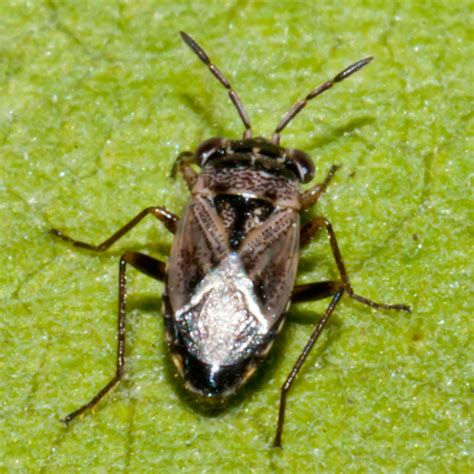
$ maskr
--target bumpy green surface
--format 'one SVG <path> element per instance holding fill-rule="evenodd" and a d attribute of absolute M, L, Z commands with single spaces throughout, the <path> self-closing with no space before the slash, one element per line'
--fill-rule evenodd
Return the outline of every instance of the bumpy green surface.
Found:
<path fill-rule="evenodd" d="M 54 472 L 472 472 L 472 341 L 472 189 L 467 177 L 473 173 L 470 100 L 473 67 L 468 23 L 471 1 L 433 3 L 333 2 L 332 6 L 312 2 L 236 3 L 127 1 L 123 2 L 3 2 L 0 11 L 0 237 L 1 241 L 0 398 L 0 471 Z M 194 148 L 201 140 L 214 135 L 238 137 L 243 129 L 223 90 L 182 43 L 177 33 L 180 28 L 194 34 L 238 88 L 258 134 L 268 134 L 293 102 L 355 60 L 370 54 L 377 58 L 369 67 L 310 105 L 284 132 L 283 144 L 304 149 L 314 156 L 319 181 L 334 162 L 344 165 L 316 211 L 332 219 L 354 286 L 361 295 L 388 302 L 405 302 L 413 306 L 413 315 L 373 311 L 346 298 L 301 372 L 289 398 L 283 450 L 271 450 L 280 386 L 327 303 L 321 302 L 293 307 L 281 340 L 253 383 L 221 413 L 210 417 L 184 394 L 164 347 L 160 305 L 162 286 L 131 270 L 126 380 L 91 413 L 66 428 L 58 419 L 90 398 L 114 373 L 117 259 L 125 249 L 142 250 L 165 260 L 172 239 L 151 217 L 104 256 L 75 250 L 52 238 L 47 231 L 54 225 L 83 240 L 100 242 L 145 206 L 160 204 L 180 214 L 189 196 L 182 181 L 172 182 L 167 176 L 177 151 Z M 338 276 L 324 235 L 302 252 L 299 281 L 306 282 Z"/>

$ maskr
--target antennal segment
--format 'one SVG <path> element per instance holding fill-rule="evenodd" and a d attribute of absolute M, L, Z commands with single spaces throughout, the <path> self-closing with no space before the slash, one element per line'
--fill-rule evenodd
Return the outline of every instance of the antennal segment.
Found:
<path fill-rule="evenodd" d="M 368 57 L 353 64 L 335 76 L 333 79 L 326 82 L 319 86 L 308 94 L 305 99 L 301 100 L 294 104 L 281 120 L 278 124 L 272 137 L 272 142 L 279 145 L 280 139 L 280 132 L 287 126 L 290 121 L 294 119 L 299 112 L 305 107 L 310 100 L 314 98 L 333 87 L 335 83 L 340 82 L 359 70 L 372 61 L 373 57 Z"/>
<path fill-rule="evenodd" d="M 208 68 L 211 72 L 228 91 L 229 97 L 236 108 L 243 123 L 245 128 L 243 138 L 252 138 L 252 133 L 250 121 L 239 96 L 217 66 L 213 64 L 208 56 L 192 37 L 183 31 L 180 31 L 180 35 L 184 41 Z"/>

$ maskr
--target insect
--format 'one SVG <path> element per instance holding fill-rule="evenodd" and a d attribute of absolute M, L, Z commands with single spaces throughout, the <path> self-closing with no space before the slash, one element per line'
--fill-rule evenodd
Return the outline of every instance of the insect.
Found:
<path fill-rule="evenodd" d="M 56 229 L 51 229 L 52 234 L 77 247 L 97 252 L 105 251 L 148 215 L 156 216 L 174 236 L 168 264 L 139 252 L 124 252 L 119 261 L 119 299 L 116 374 L 88 403 L 64 417 L 66 424 L 93 407 L 118 383 L 124 374 L 126 327 L 126 272 L 129 265 L 166 284 L 163 297 L 165 333 L 172 359 L 187 388 L 206 401 L 221 400 L 231 395 L 246 382 L 269 352 L 276 337 L 283 327 L 290 304 L 327 298 L 331 300 L 281 389 L 278 417 L 274 446 L 281 446 L 287 395 L 304 362 L 343 295 L 376 309 L 411 311 L 407 305 L 377 303 L 355 293 L 351 285 L 331 223 L 325 217 L 317 217 L 301 225 L 300 215 L 317 203 L 337 170 L 337 166 L 332 166 L 323 182 L 302 192 L 299 185 L 310 182 L 314 175 L 314 164 L 305 152 L 280 146 L 280 133 L 310 101 L 359 70 L 372 61 L 370 57 L 358 61 L 312 91 L 289 110 L 278 124 L 271 138 L 253 138 L 250 121 L 239 96 L 222 73 L 198 44 L 185 31 L 180 34 L 184 41 L 225 88 L 244 125 L 243 139 L 211 138 L 201 143 L 194 152 L 182 152 L 176 160 L 172 172 L 173 177 L 179 171 L 192 195 L 181 219 L 162 207 L 147 207 L 109 238 L 97 246 L 73 239 Z M 339 279 L 294 286 L 300 247 L 306 244 L 322 229 L 326 231 L 339 274 Z"/>

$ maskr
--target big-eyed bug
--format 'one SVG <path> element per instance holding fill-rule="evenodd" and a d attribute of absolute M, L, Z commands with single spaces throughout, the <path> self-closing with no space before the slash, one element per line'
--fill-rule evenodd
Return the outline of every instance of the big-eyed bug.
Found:
<path fill-rule="evenodd" d="M 312 91 L 289 110 L 278 124 L 271 138 L 253 138 L 250 121 L 239 96 L 219 69 L 210 60 L 206 53 L 188 34 L 181 32 L 181 37 L 225 88 L 245 127 L 242 139 L 212 138 L 201 143 L 194 152 L 182 152 L 176 160 L 172 174 L 181 173 L 192 195 L 181 219 L 162 207 L 150 207 L 145 209 L 108 239 L 96 246 L 70 238 L 57 229 L 51 229 L 53 234 L 77 247 L 99 252 L 107 249 L 150 213 L 158 219 L 175 235 L 168 264 L 139 252 L 126 252 L 120 257 L 117 366 L 115 376 L 87 403 L 64 418 L 66 424 L 93 406 L 119 382 L 124 373 L 126 323 L 126 269 L 128 264 L 165 284 L 164 301 L 165 332 L 172 359 L 187 388 L 205 400 L 220 400 L 231 395 L 249 379 L 271 348 L 276 336 L 282 330 L 289 304 L 331 297 L 331 301 L 282 387 L 277 427 L 274 445 L 281 446 L 287 394 L 295 378 L 343 294 L 373 308 L 410 311 L 407 305 L 377 303 L 354 293 L 330 222 L 323 217 L 317 217 L 300 226 L 300 216 L 317 202 L 326 189 L 337 168 L 333 166 L 322 183 L 314 185 L 305 191 L 300 190 L 300 184 L 309 182 L 314 177 L 314 166 L 309 156 L 302 151 L 280 147 L 280 133 L 311 99 L 315 98 L 369 63 L 372 57 L 358 61 Z M 300 249 L 321 229 L 326 230 L 341 279 L 294 286 Z M 198 174 L 192 165 L 202 168 Z"/>

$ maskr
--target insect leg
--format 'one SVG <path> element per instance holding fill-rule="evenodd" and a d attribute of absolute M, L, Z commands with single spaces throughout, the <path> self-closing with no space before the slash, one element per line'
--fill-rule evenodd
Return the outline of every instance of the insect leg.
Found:
<path fill-rule="evenodd" d="M 276 434 L 274 441 L 274 447 L 281 447 L 282 436 L 284 421 L 287 395 L 293 382 L 314 345 L 321 333 L 325 325 L 329 319 L 341 297 L 344 292 L 344 288 L 340 288 L 335 293 L 324 314 L 315 327 L 307 343 L 292 369 L 281 389 L 279 410 Z M 336 282 L 321 282 L 324 283 L 338 283 Z M 326 294 L 322 297 L 328 296 Z"/>
<path fill-rule="evenodd" d="M 345 292 L 350 297 L 373 308 L 380 309 L 384 309 L 411 312 L 411 308 L 409 306 L 402 304 L 388 304 L 375 302 L 359 295 L 355 294 L 350 282 L 336 238 L 334 231 L 330 222 L 325 217 L 317 217 L 304 225 L 301 230 L 301 242 L 304 243 L 308 242 L 310 238 L 322 228 L 326 228 L 328 235 L 331 247 L 339 272 Z"/>
<path fill-rule="evenodd" d="M 76 240 L 64 234 L 60 231 L 54 228 L 50 230 L 50 233 L 73 245 L 73 246 L 97 252 L 102 252 L 106 250 L 135 226 L 145 217 L 150 214 L 154 215 L 158 219 L 163 222 L 165 226 L 170 232 L 175 233 L 177 224 L 179 219 L 176 215 L 168 211 L 162 207 L 149 207 L 142 211 L 110 237 L 100 244 L 99 245 L 95 245 Z"/>
<path fill-rule="evenodd" d="M 62 421 L 67 425 L 75 418 L 83 413 L 87 410 L 93 408 L 120 380 L 124 374 L 126 331 L 126 268 L 127 264 L 131 265 L 135 268 L 149 276 L 161 281 L 165 278 L 165 264 L 158 260 L 143 254 L 135 252 L 127 252 L 120 257 L 119 268 L 119 297 L 118 320 L 117 347 L 117 352 L 116 371 L 115 375 L 89 402 L 67 415 Z"/>
<path fill-rule="evenodd" d="M 313 347 L 334 310 L 342 295 L 346 292 L 353 298 L 372 307 L 387 309 L 410 311 L 409 307 L 405 305 L 388 305 L 373 302 L 363 297 L 354 294 L 351 286 L 348 281 L 347 276 L 332 228 L 331 229 L 330 238 L 333 237 L 336 250 L 332 249 L 337 261 L 339 256 L 341 265 L 340 270 L 341 276 L 345 274 L 347 283 L 343 281 L 325 281 L 295 286 L 293 290 L 291 299 L 292 303 L 317 300 L 332 296 L 333 297 L 323 316 L 317 324 L 311 336 L 286 380 L 281 389 L 279 411 L 277 427 L 274 443 L 274 447 L 281 447 L 282 436 L 286 406 L 286 401 L 287 395 L 293 382 L 300 370 L 309 353 Z"/>
<path fill-rule="evenodd" d="M 344 288 L 344 284 L 340 281 L 324 281 L 313 283 L 298 285 L 293 288 L 291 299 L 291 304 L 309 301 L 313 301 L 327 298 L 334 295 L 338 291 Z"/>
<path fill-rule="evenodd" d="M 193 163 L 196 163 L 196 158 L 194 154 L 188 151 L 180 153 L 176 159 L 173 165 L 170 175 L 173 178 L 175 178 L 178 171 L 182 174 L 184 180 L 185 180 L 188 190 L 191 191 L 197 179 L 198 175 L 190 165 Z"/>
<path fill-rule="evenodd" d="M 325 179 L 322 183 L 317 184 L 301 194 L 299 199 L 301 206 L 301 210 L 303 211 L 308 209 L 317 203 L 322 194 L 326 191 L 328 185 L 336 172 L 340 167 L 336 165 L 332 165 Z"/>

